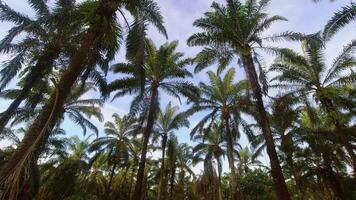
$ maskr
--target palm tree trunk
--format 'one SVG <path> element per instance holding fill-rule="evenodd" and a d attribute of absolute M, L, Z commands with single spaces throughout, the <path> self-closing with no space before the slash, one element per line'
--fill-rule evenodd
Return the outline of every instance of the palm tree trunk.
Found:
<path fill-rule="evenodd" d="M 173 200 L 174 186 L 174 182 L 176 169 L 176 165 L 174 163 L 171 169 L 170 184 L 170 189 L 169 196 L 170 198 L 168 199 Z"/>
<path fill-rule="evenodd" d="M 136 165 L 137 162 L 133 162 L 135 163 L 133 164 L 131 174 L 132 174 L 130 180 L 129 190 L 129 194 L 128 195 L 129 199 L 132 199 L 132 188 L 134 180 L 134 177 L 136 173 L 135 170 L 136 172 L 136 167 L 137 163 Z"/>
<path fill-rule="evenodd" d="M 226 114 L 224 116 L 224 125 L 226 130 L 227 136 L 227 150 L 228 160 L 231 176 L 231 190 L 232 200 L 241 200 L 242 198 L 241 192 L 239 186 L 238 188 L 236 169 L 235 170 L 234 159 L 234 154 L 233 156 L 234 148 L 234 140 L 231 132 L 229 120 L 229 116 L 230 115 Z"/>
<path fill-rule="evenodd" d="M 222 196 L 221 178 L 222 176 L 222 165 L 219 158 L 217 157 L 215 157 L 215 159 L 217 163 L 218 179 L 218 200 L 222 200 L 223 199 Z"/>
<path fill-rule="evenodd" d="M 304 192 L 301 181 L 301 177 L 299 173 L 296 170 L 295 165 L 293 160 L 292 151 L 291 153 L 289 149 L 288 151 L 288 144 L 286 140 L 286 136 L 284 132 L 283 132 L 281 136 L 281 149 L 285 155 L 286 157 L 286 162 L 292 175 L 293 175 L 295 184 L 298 190 L 302 200 L 303 198 L 304 200 L 303 195 L 304 197 Z"/>
<path fill-rule="evenodd" d="M 51 96 L 47 104 L 43 108 L 42 112 L 37 116 L 18 148 L 14 152 L 0 173 L 0 187 L 4 190 L 0 196 L 9 199 L 16 199 L 17 196 L 22 184 L 26 183 L 29 179 L 28 168 L 32 164 L 36 162 L 43 149 L 44 144 L 47 142 L 50 132 L 49 128 L 54 125 L 60 115 L 60 110 L 62 109 L 66 99 L 70 93 L 72 87 L 83 70 L 84 68 L 88 53 L 96 39 L 100 37 L 103 30 L 97 28 L 98 24 L 92 23 L 87 32 L 83 37 L 80 46 L 74 55 L 70 60 L 70 63 L 67 69 L 63 74 L 55 90 Z M 96 13 L 98 18 L 104 18 L 112 16 L 116 9 L 114 6 L 108 6 L 106 1 L 100 1 Z"/>
<path fill-rule="evenodd" d="M 252 88 L 253 95 L 256 100 L 257 108 L 259 115 L 259 121 L 261 125 L 263 134 L 266 141 L 267 151 L 270 161 L 271 168 L 271 172 L 273 179 L 278 199 L 281 200 L 290 200 L 291 198 L 286 185 L 283 173 L 281 168 L 273 138 L 269 120 L 265 108 L 262 96 L 262 93 L 255 67 L 251 53 L 242 56 L 242 58 L 246 75 L 250 83 L 250 87 Z"/>
<path fill-rule="evenodd" d="M 165 153 L 168 136 L 165 132 L 162 138 L 162 160 L 160 176 L 158 188 L 157 200 L 160 200 L 162 196 L 162 187 L 163 181 L 165 170 Z"/>
<path fill-rule="evenodd" d="M 107 193 L 110 193 L 111 189 L 111 185 L 112 185 L 113 178 L 117 164 L 116 161 L 112 167 L 111 172 L 110 170 L 109 182 L 107 188 Z"/>
<path fill-rule="evenodd" d="M 17 110 L 23 100 L 27 98 L 30 93 L 32 88 L 48 73 L 51 68 L 52 70 L 54 60 L 58 56 L 60 52 L 60 48 L 58 44 L 54 44 L 52 43 L 50 44 L 44 48 L 43 55 L 39 57 L 39 58 L 33 70 L 26 76 L 25 83 L 23 87 L 18 95 L 12 102 L 6 110 L 2 114 L 0 120 L 0 133 L 2 132 L 9 121 L 14 114 Z"/>
<path fill-rule="evenodd" d="M 338 199 L 342 200 L 346 200 L 349 199 L 345 194 L 341 186 L 341 184 L 338 178 L 331 165 L 331 163 L 330 159 L 326 153 L 322 153 L 323 160 L 326 174 L 326 178 L 329 183 L 334 194 L 337 198 Z"/>
<path fill-rule="evenodd" d="M 142 196 L 143 192 L 144 194 L 143 187 L 143 182 L 145 174 L 145 170 L 146 158 L 147 151 L 149 140 L 153 127 L 158 104 L 158 86 L 152 86 L 150 104 L 149 112 L 148 115 L 146 128 L 144 129 L 142 149 L 141 157 L 140 159 L 138 171 L 136 179 L 136 183 L 134 193 L 133 199 L 136 200 L 141 200 Z"/>
<path fill-rule="evenodd" d="M 294 178 L 294 181 L 298 189 L 301 196 L 301 199 L 305 199 L 303 198 L 304 194 L 304 190 L 305 191 L 302 186 L 301 178 L 300 174 L 296 171 L 293 159 L 290 155 L 286 155 L 286 161 Z"/>

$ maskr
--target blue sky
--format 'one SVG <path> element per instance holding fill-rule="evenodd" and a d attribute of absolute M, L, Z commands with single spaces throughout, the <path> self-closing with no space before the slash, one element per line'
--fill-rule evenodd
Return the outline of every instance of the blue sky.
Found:
<path fill-rule="evenodd" d="M 290 21 L 286 22 L 280 22 L 272 26 L 266 35 L 282 32 L 287 30 L 308 33 L 313 33 L 321 30 L 333 13 L 345 5 L 349 4 L 351 0 L 337 0 L 335 3 L 328 0 L 323 0 L 319 3 L 313 3 L 312 0 L 272 0 L 267 12 L 274 15 L 280 15 L 285 17 Z M 186 46 L 186 41 L 189 36 L 199 30 L 192 26 L 193 21 L 201 16 L 204 12 L 209 10 L 212 0 L 156 0 L 161 9 L 164 19 L 169 38 L 167 41 L 178 40 L 179 44 L 178 50 L 185 53 L 186 56 L 194 56 L 201 48 L 194 48 Z M 344 29 L 328 44 L 326 53 L 328 58 L 327 62 L 331 62 L 343 46 L 355 38 L 356 28 L 355 23 Z M 102 111 L 106 120 L 110 120 L 113 113 L 118 113 L 121 115 L 127 113 L 131 99 L 130 97 L 125 97 L 114 100 L 114 102 L 107 102 Z M 32 15 L 31 9 L 25 0 L 3 0 L 6 4 L 19 11 L 28 15 Z M 158 45 L 167 42 L 166 38 L 161 35 L 155 30 L 150 27 L 148 36 Z M 82 136 L 80 128 L 69 122 L 65 122 L 63 125 L 69 135 L 77 135 Z M 180 141 L 190 143 L 189 138 L 189 130 L 183 129 L 176 132 Z M 195 75 L 192 81 L 196 83 L 200 81 L 205 81 L 207 78 L 205 71 Z M 3 37 L 11 26 L 11 24 L 0 23 L 0 38 Z M 179 104 L 179 102 L 165 95 L 161 95 L 162 105 L 164 106 L 171 100 L 173 104 Z M 295 43 L 280 43 L 275 45 L 292 48 L 298 50 L 301 44 Z M 194 126 L 203 114 L 197 114 L 190 118 L 191 125 Z M 123 56 L 124 52 L 122 50 L 116 58 L 115 62 L 124 62 Z M 266 55 L 264 58 L 266 66 L 272 63 L 274 58 Z M 4 110 L 9 103 L 1 99 L 0 104 L 0 111 Z M 238 80 L 244 77 L 242 68 L 238 67 L 237 72 Z M 0 55 L 0 61 L 6 60 L 10 55 Z M 246 139 L 242 137 L 241 142 L 243 146 L 247 144 Z M 114 75 L 110 74 L 108 78 L 110 80 L 116 79 Z M 95 122 L 101 130 L 103 123 Z M 188 107 L 185 105 L 181 105 L 181 111 Z M 87 96 L 98 96 L 94 92 Z M 16 79 L 10 86 L 16 85 Z M 215 0 L 223 3 L 225 0 Z M 262 158 L 264 162 L 266 158 Z M 234 65 L 230 67 L 237 67 Z"/>

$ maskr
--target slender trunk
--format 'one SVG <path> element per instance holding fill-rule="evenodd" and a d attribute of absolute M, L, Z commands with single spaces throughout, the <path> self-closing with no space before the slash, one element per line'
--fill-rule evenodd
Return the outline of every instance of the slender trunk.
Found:
<path fill-rule="evenodd" d="M 300 175 L 296 170 L 294 164 L 293 158 L 289 155 L 287 155 L 286 158 L 286 160 L 292 174 L 293 174 L 295 183 L 299 191 L 301 196 L 303 196 L 304 190 L 302 186 L 301 180 L 301 176 Z"/>
<path fill-rule="evenodd" d="M 173 200 L 174 187 L 174 183 L 175 175 L 176 166 L 174 163 L 171 169 L 170 184 L 170 189 L 169 196 L 170 198 L 168 199 Z"/>
<path fill-rule="evenodd" d="M 52 69 L 54 60 L 58 56 L 60 52 L 60 48 L 58 44 L 52 44 L 52 43 L 45 47 L 42 57 L 40 56 L 33 70 L 26 76 L 24 85 L 20 92 L 17 96 L 11 103 L 7 109 L 2 113 L 0 120 L 0 134 L 3 130 L 20 105 L 24 99 L 26 99 L 30 93 L 32 88 Z"/>
<path fill-rule="evenodd" d="M 132 188 L 134 180 L 134 177 L 136 173 L 135 170 L 136 172 L 135 168 L 136 170 L 136 163 L 138 162 L 134 162 L 132 169 L 132 173 L 131 171 L 132 174 L 129 187 L 129 193 L 128 195 L 129 199 L 132 199 L 131 195 L 132 193 Z"/>
<path fill-rule="evenodd" d="M 14 152 L 9 160 L 0 173 L 0 188 L 4 189 L 0 196 L 0 197 L 10 199 L 16 199 L 23 184 L 29 181 L 29 173 L 28 169 L 32 164 L 36 162 L 43 149 L 44 145 L 48 140 L 50 132 L 49 128 L 57 121 L 66 99 L 70 93 L 72 87 L 83 70 L 85 61 L 94 41 L 102 35 L 97 23 L 92 23 L 87 32 L 83 37 L 80 46 L 72 58 L 70 59 L 70 63 L 67 69 L 63 74 L 55 90 L 41 112 L 36 118 L 19 146 Z M 108 1 L 101 0 L 96 11 L 97 18 L 106 18 L 111 17 L 116 9 L 114 5 L 108 5 Z"/>
<path fill-rule="evenodd" d="M 145 171 L 146 157 L 149 140 L 151 134 L 155 119 L 155 115 L 157 110 L 158 102 L 158 87 L 156 86 L 152 86 L 150 104 L 150 106 L 148 115 L 146 128 L 144 129 L 142 149 L 141 157 L 140 159 L 138 171 L 136 179 L 136 183 L 135 188 L 133 199 L 136 200 L 141 200 L 142 196 L 143 192 L 144 194 L 143 187 L 143 182 L 145 174 Z"/>
<path fill-rule="evenodd" d="M 285 140 L 287 139 L 284 133 L 281 136 L 281 150 L 282 150 L 286 157 L 286 162 L 292 175 L 293 175 L 295 184 L 298 190 L 301 197 L 302 200 L 303 198 L 304 192 L 301 181 L 301 177 L 299 173 L 296 170 L 293 159 L 292 154 L 288 148 L 288 142 Z"/>
<path fill-rule="evenodd" d="M 113 181 L 113 177 L 115 173 L 115 169 L 116 169 L 117 164 L 116 161 L 112 167 L 111 172 L 110 170 L 109 181 L 107 188 L 107 192 L 110 193 L 111 189 L 112 181 Z"/>
<path fill-rule="evenodd" d="M 157 200 L 160 200 L 162 196 L 162 191 L 163 181 L 165 170 L 165 153 L 168 136 L 167 133 L 164 133 L 163 137 L 162 135 L 162 158 L 161 156 L 162 160 L 161 169 L 158 188 Z"/>
<path fill-rule="evenodd" d="M 345 200 L 349 199 L 345 194 L 341 186 L 341 184 L 338 178 L 331 165 L 331 163 L 330 159 L 326 153 L 322 153 L 323 160 L 326 174 L 326 178 L 333 191 L 334 195 L 340 200 Z"/>
<path fill-rule="evenodd" d="M 261 125 L 263 134 L 266 141 L 267 151 L 270 160 L 271 172 L 273 179 L 277 196 L 279 200 L 290 200 L 291 198 L 287 186 L 285 182 L 284 176 L 281 168 L 273 138 L 269 120 L 264 105 L 261 88 L 259 83 L 258 78 L 252 56 L 251 54 L 247 54 L 242 56 L 244 66 L 247 77 L 250 83 L 250 86 L 252 90 L 254 98 L 256 99 L 257 109 L 259 116 L 259 121 Z"/>
<path fill-rule="evenodd" d="M 218 200 L 222 200 L 223 199 L 222 196 L 221 179 L 222 173 L 222 166 L 219 158 L 217 157 L 215 157 L 215 159 L 217 163 L 218 179 Z"/>
<path fill-rule="evenodd" d="M 236 169 L 235 170 L 234 159 L 234 154 L 233 156 L 234 148 L 234 140 L 231 131 L 229 121 L 229 117 L 226 113 L 224 116 L 224 125 L 226 130 L 227 136 L 227 152 L 228 160 L 231 176 L 231 190 L 232 200 L 241 200 L 242 198 L 241 192 L 239 186 L 238 188 Z"/>

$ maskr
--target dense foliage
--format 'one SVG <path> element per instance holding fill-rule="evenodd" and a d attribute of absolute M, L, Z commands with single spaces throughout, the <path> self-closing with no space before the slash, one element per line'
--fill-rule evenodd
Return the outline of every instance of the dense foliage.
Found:
<path fill-rule="evenodd" d="M 83 199 L 162 200 L 271 200 L 307 199 L 344 200 L 356 199 L 356 72 L 356 38 L 344 46 L 330 64 L 326 62 L 328 44 L 333 37 L 356 19 L 356 4 L 352 2 L 338 10 L 318 33 L 283 32 L 268 36 L 264 34 L 273 23 L 288 20 L 281 16 L 268 14 L 266 10 L 271 0 L 226 0 L 224 4 L 213 2 L 210 9 L 192 24 L 199 30 L 188 39 L 187 45 L 201 47 L 201 51 L 191 59 L 177 51 L 178 41 L 168 42 L 159 46 L 146 36 L 148 27 L 153 26 L 161 34 L 168 38 L 158 4 L 152 0 L 89 0 L 85 1 L 65 0 L 27 0 L 36 15 L 32 18 L 14 10 L 0 0 L 0 21 L 13 23 L 12 27 L 0 42 L 0 53 L 11 57 L 0 65 L 0 98 L 10 102 L 9 107 L 0 113 L 0 142 L 8 144 L 0 149 L 0 199 L 79 200 Z M 110 120 L 104 118 L 103 107 L 109 100 L 120 102 L 122 96 L 130 96 L 131 106 L 127 115 L 114 114 Z M 299 43 L 301 51 L 276 46 L 278 41 Z M 123 43 L 125 44 L 126 61 L 112 64 Z M 179 142 L 177 134 L 190 128 L 190 143 Z M 244 69 L 246 80 L 237 80 L 235 64 Z M 275 60 L 271 66 L 263 66 L 263 56 L 272 56 Z M 77 131 L 68 133 L 65 129 L 68 121 L 76 125 Z M 196 85 L 192 79 L 198 74 L 206 79 Z M 240 138 L 246 136 L 248 143 L 242 146 Z M 191 116 L 200 117 L 196 123 L 190 122 Z M 170 98 L 168 105 L 163 105 L 162 98 Z M 108 80 L 108 73 L 116 78 Z M 183 103 L 187 103 L 186 109 L 181 109 Z M 70 136 L 82 132 L 83 136 Z M 10 83 L 15 80 L 16 88 Z M 206 73 L 200 72 L 209 68 Z"/>

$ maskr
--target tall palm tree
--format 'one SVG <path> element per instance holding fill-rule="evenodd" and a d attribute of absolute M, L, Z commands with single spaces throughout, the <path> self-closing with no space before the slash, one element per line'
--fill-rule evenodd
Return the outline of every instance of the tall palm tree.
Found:
<path fill-rule="evenodd" d="M 177 130 L 183 127 L 189 127 L 189 122 L 185 115 L 185 113 L 177 113 L 177 112 L 179 108 L 178 106 L 172 106 L 170 101 L 162 112 L 160 109 L 155 125 L 154 130 L 157 134 L 157 135 L 161 137 L 161 149 L 162 153 L 161 160 L 161 167 L 160 165 L 161 170 L 159 180 L 158 187 L 157 200 L 164 199 L 164 196 L 165 192 L 161 190 L 166 187 L 162 185 L 166 177 L 165 176 L 164 177 L 166 169 L 165 162 L 166 156 L 165 158 L 168 137 L 173 134 L 173 131 Z"/>
<path fill-rule="evenodd" d="M 324 179 L 324 184 L 328 186 L 332 190 L 332 194 L 335 198 L 344 199 L 349 199 L 350 197 L 346 194 L 344 189 L 339 178 L 338 172 L 337 170 L 340 165 L 345 165 L 345 157 L 344 152 L 339 150 L 340 149 L 338 144 L 334 142 L 335 139 L 334 132 L 330 131 L 330 127 L 334 125 L 327 120 L 327 114 L 323 113 L 320 109 L 312 107 L 309 101 L 304 97 L 305 105 L 303 106 L 304 112 L 301 117 L 300 128 L 299 134 L 303 140 L 307 142 L 311 150 L 312 156 L 310 157 L 318 158 L 319 163 L 314 161 L 317 167 L 317 175 L 321 176 L 322 179 Z M 343 161 L 338 161 L 341 157 Z"/>
<path fill-rule="evenodd" d="M 322 109 L 328 114 L 329 122 L 334 124 L 340 143 L 345 147 L 352 161 L 352 165 L 355 172 L 356 172 L 356 155 L 350 142 L 350 132 L 345 129 L 348 125 L 348 121 L 341 110 L 342 108 L 346 107 L 346 108 L 353 104 L 353 100 L 349 100 L 341 98 L 342 94 L 352 90 L 349 86 L 355 83 L 355 74 L 353 70 L 356 66 L 356 61 L 353 52 L 355 51 L 356 39 L 346 46 L 333 62 L 329 68 L 324 61 L 325 56 L 323 46 L 320 44 L 311 43 L 308 41 L 304 41 L 304 55 L 300 55 L 299 53 L 286 49 L 279 59 L 270 69 L 279 73 L 272 81 L 278 81 L 275 85 L 275 87 L 283 88 L 287 91 L 293 93 L 312 95 L 317 103 L 320 102 Z"/>
<path fill-rule="evenodd" d="M 140 69 L 135 66 L 136 62 L 124 63 L 120 63 L 113 66 L 113 71 L 116 73 L 121 73 L 128 74 L 129 76 L 112 82 L 108 87 L 110 91 L 119 90 L 115 95 L 115 97 L 129 93 L 135 92 L 139 94 L 134 100 L 131 106 L 131 111 L 133 112 L 140 108 L 140 105 L 144 104 L 145 109 L 144 114 L 146 126 L 143 131 L 143 141 L 142 152 L 137 175 L 137 180 L 135 188 L 134 199 L 140 199 L 142 194 L 146 158 L 147 148 L 159 107 L 159 94 L 161 89 L 168 94 L 180 99 L 179 94 L 189 98 L 194 98 L 198 92 L 196 88 L 189 82 L 183 79 L 193 75 L 185 68 L 190 61 L 190 59 L 182 59 L 183 54 L 175 51 L 178 45 L 178 42 L 166 43 L 157 49 L 151 40 L 146 40 L 146 56 L 144 64 L 145 78 L 145 84 L 143 94 L 140 93 L 141 88 Z"/>
<path fill-rule="evenodd" d="M 222 200 L 221 177 L 222 179 L 222 159 L 221 161 L 222 156 L 225 156 L 226 152 L 223 147 L 225 143 L 225 136 L 223 128 L 223 125 L 220 123 L 216 123 L 216 122 L 212 125 L 211 129 L 205 130 L 203 135 L 198 135 L 194 136 L 193 140 L 196 141 L 200 140 L 200 142 L 193 148 L 194 156 L 195 160 L 199 159 L 202 156 L 204 156 L 203 160 L 210 160 L 215 159 L 217 167 L 218 177 L 219 182 L 218 183 L 218 193 L 219 200 Z"/>
<path fill-rule="evenodd" d="M 1 82 L 0 91 L 18 74 L 23 78 L 21 90 L 5 111 L 1 114 L 0 123 L 0 132 L 1 132 L 24 99 L 27 98 L 33 87 L 44 79 L 47 74 L 51 72 L 54 67 L 58 67 L 56 63 L 57 59 L 62 59 L 69 56 L 71 49 L 74 49 L 83 26 L 75 1 L 57 1 L 54 8 L 51 10 L 44 0 L 29 0 L 30 5 L 36 12 L 36 18 L 32 19 L 22 14 L 15 11 L 1 2 L 0 9 L 1 21 L 13 22 L 15 25 L 0 42 L 0 52 L 13 54 L 14 56 L 3 65 L 0 73 L 1 77 L 0 82 Z M 26 34 L 24 38 L 17 41 L 18 35 Z"/>
<path fill-rule="evenodd" d="M 210 129 L 216 118 L 220 118 L 223 123 L 226 134 L 227 150 L 227 154 L 231 175 L 231 188 L 233 200 L 239 197 L 239 189 L 237 186 L 237 176 L 234 161 L 234 146 L 236 139 L 239 135 L 238 126 L 246 124 L 242 118 L 240 117 L 241 109 L 240 105 L 246 104 L 247 99 L 247 81 L 241 81 L 236 84 L 234 82 L 235 72 L 234 68 L 230 68 L 223 78 L 211 71 L 208 72 L 209 80 L 210 84 L 200 83 L 199 87 L 201 91 L 201 97 L 196 100 L 191 108 L 187 112 L 191 114 L 202 111 L 210 111 L 192 130 L 191 134 L 195 134 L 198 130 L 201 132 L 204 128 L 205 124 L 209 122 L 207 129 Z"/>
<path fill-rule="evenodd" d="M 96 138 L 92 143 L 89 149 L 90 152 L 95 152 L 94 158 L 98 158 L 105 153 L 109 165 L 111 168 L 107 188 L 110 188 L 112 183 L 115 171 L 117 167 L 121 167 L 128 166 L 129 158 L 131 155 L 134 148 L 135 142 L 132 137 L 135 135 L 138 130 L 135 124 L 137 119 L 131 117 L 125 116 L 121 117 L 117 114 L 114 114 L 113 117 L 114 122 L 107 121 L 104 126 L 105 127 L 104 131 L 107 136 Z"/>
<path fill-rule="evenodd" d="M 101 0 L 97 2 L 90 2 L 89 8 L 94 9 L 89 12 L 91 16 L 87 18 L 88 20 L 88 28 L 82 36 L 79 46 L 73 53 L 68 63 L 69 64 L 58 83 L 56 89 L 51 95 L 50 99 L 29 129 L 20 146 L 16 150 L 4 168 L 0 173 L 0 186 L 5 189 L 1 196 L 5 197 L 16 198 L 18 194 L 21 183 L 26 182 L 28 175 L 26 169 L 33 163 L 37 161 L 38 155 L 42 150 L 42 146 L 49 136 L 48 127 L 53 127 L 59 116 L 57 111 L 61 110 L 66 99 L 70 93 L 72 87 L 82 73 L 91 49 L 95 47 L 100 50 L 101 54 L 111 53 L 107 55 L 109 59 L 113 59 L 114 55 L 111 49 L 117 49 L 119 45 L 119 37 L 120 29 L 116 21 L 116 11 L 121 8 L 127 8 L 133 12 L 139 12 L 143 13 L 145 18 L 148 22 L 152 22 L 156 25 L 162 25 L 162 18 L 156 4 L 150 0 L 121 1 L 111 0 Z M 157 26 L 161 28 L 164 26 Z"/>
<path fill-rule="evenodd" d="M 260 49 L 269 51 L 276 52 L 276 49 L 263 46 L 262 42 L 268 40 L 276 41 L 284 39 L 287 40 L 298 40 L 307 36 L 297 33 L 287 32 L 269 37 L 264 37 L 263 34 L 274 22 L 287 20 L 280 16 L 270 16 L 264 11 L 270 2 L 269 0 L 248 0 L 242 3 L 238 0 L 226 0 L 226 6 L 220 4 L 215 2 L 212 3 L 212 11 L 206 12 L 203 17 L 194 22 L 194 25 L 204 31 L 191 36 L 188 40 L 189 46 L 208 46 L 199 53 L 196 59 L 197 64 L 196 72 L 218 61 L 220 71 L 226 67 L 235 58 L 239 58 L 244 68 L 246 76 L 249 81 L 253 96 L 256 101 L 256 109 L 258 113 L 257 121 L 261 124 L 263 133 L 267 144 L 267 152 L 270 159 L 271 169 L 271 173 L 273 177 L 277 194 L 279 199 L 290 199 L 290 197 L 278 158 L 273 139 L 267 112 L 263 100 L 263 93 L 266 93 L 266 87 L 265 74 L 260 64 L 256 50 Z"/>

